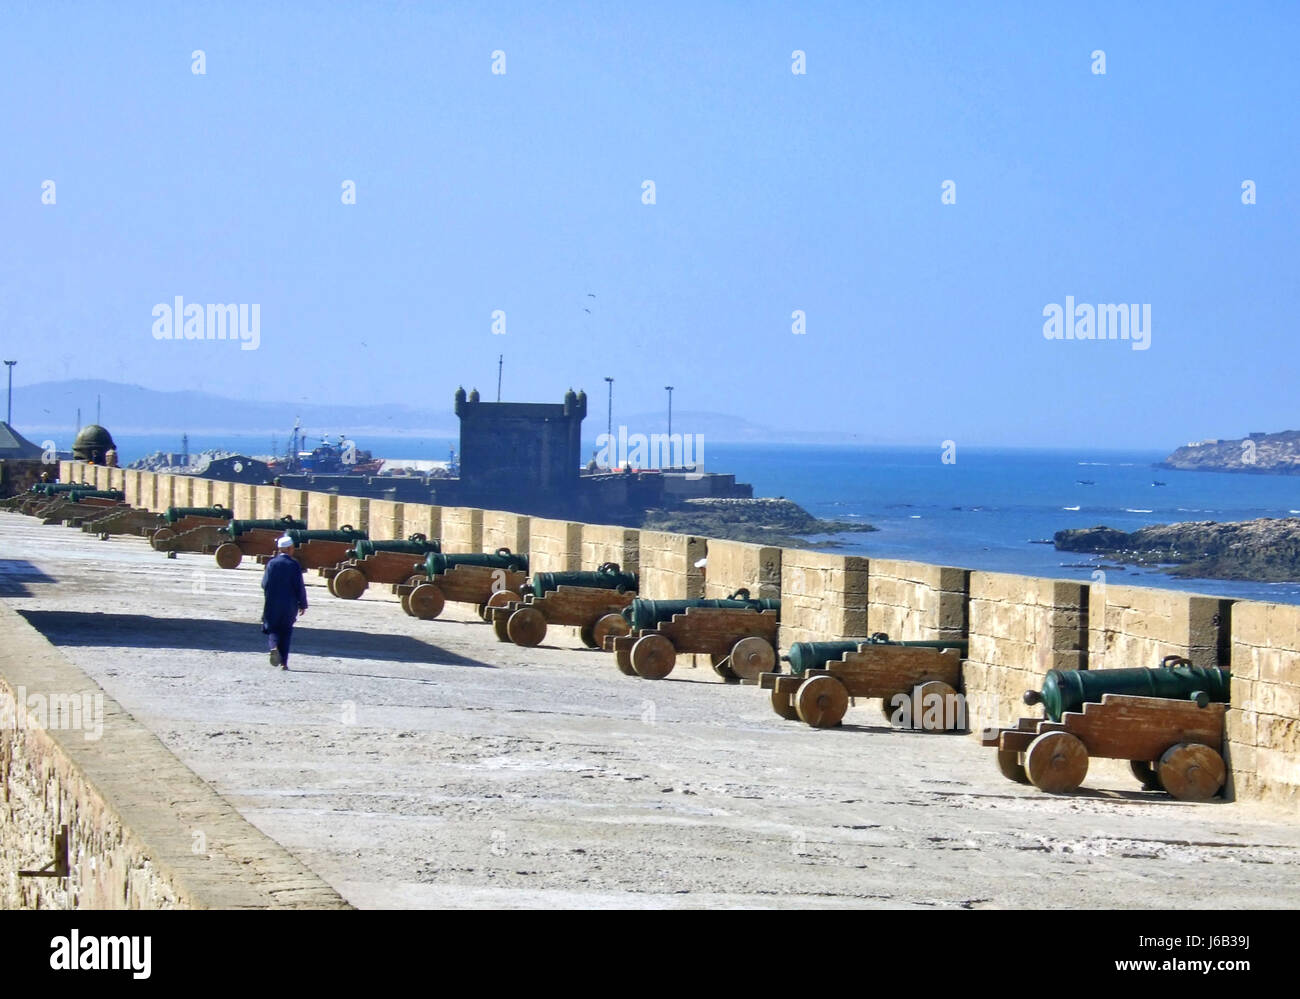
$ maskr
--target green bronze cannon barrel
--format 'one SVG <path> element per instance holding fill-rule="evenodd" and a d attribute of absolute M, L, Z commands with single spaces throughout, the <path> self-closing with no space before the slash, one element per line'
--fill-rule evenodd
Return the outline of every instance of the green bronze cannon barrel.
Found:
<path fill-rule="evenodd" d="M 227 534 L 233 538 L 252 530 L 279 530 L 306 529 L 306 522 L 286 516 L 275 519 L 246 519 L 242 520 L 232 519 L 227 526 L 219 529 L 221 533 Z"/>
<path fill-rule="evenodd" d="M 44 483 L 32 486 L 32 491 L 45 496 L 52 496 L 77 490 L 93 489 L 93 486 L 87 484 L 57 483 Z"/>
<path fill-rule="evenodd" d="M 120 490 L 100 490 L 85 487 L 72 490 L 68 493 L 68 499 L 72 502 L 79 502 L 83 499 L 87 498 L 124 500 L 125 496 L 124 492 Z"/>
<path fill-rule="evenodd" d="M 528 571 L 528 559 L 526 555 L 513 554 L 508 549 L 502 548 L 493 553 L 460 553 L 446 554 L 439 552 L 430 552 L 425 559 L 425 573 L 430 576 L 440 575 L 456 565 L 489 567 L 524 572 Z"/>
<path fill-rule="evenodd" d="M 638 588 L 638 574 L 619 571 L 618 566 L 612 563 L 606 563 L 599 570 L 537 573 L 533 576 L 531 587 L 535 596 L 539 598 L 561 586 L 575 586 L 600 589 L 609 589 L 621 592 L 635 592 Z"/>
<path fill-rule="evenodd" d="M 360 540 L 352 551 L 352 557 L 362 559 L 379 552 L 392 552 L 416 555 L 426 555 L 432 552 L 441 552 L 440 541 L 436 539 L 431 541 L 421 534 L 406 539 Z"/>
<path fill-rule="evenodd" d="M 168 523 L 173 523 L 186 517 L 200 517 L 230 519 L 230 510 L 219 504 L 211 507 L 169 507 L 164 515 L 164 520 Z"/>
<path fill-rule="evenodd" d="M 791 645 L 788 654 L 781 659 L 790 663 L 792 674 L 799 675 L 809 669 L 822 669 L 827 663 L 841 659 L 847 653 L 856 651 L 864 646 L 883 645 L 940 650 L 951 648 L 957 649 L 963 657 L 967 654 L 968 642 L 963 639 L 921 640 L 892 640 L 882 633 L 877 633 L 867 638 L 817 642 L 798 642 Z"/>
<path fill-rule="evenodd" d="M 1023 695 L 1026 704 L 1043 704 L 1046 713 L 1054 721 L 1060 721 L 1064 713 L 1081 711 L 1085 702 L 1100 702 L 1106 693 L 1173 699 L 1195 698 L 1204 703 L 1230 703 L 1230 674 L 1227 669 L 1195 666 L 1182 657 L 1167 656 L 1158 668 L 1131 668 L 1100 670 L 1050 670 L 1046 675 L 1041 692 L 1030 690 Z"/>
<path fill-rule="evenodd" d="M 368 539 L 368 533 L 354 529 L 348 524 L 338 529 L 328 530 L 324 529 L 312 530 L 297 528 L 287 529 L 284 533 L 298 546 L 310 541 L 325 541 L 360 542 Z"/>
<path fill-rule="evenodd" d="M 717 608 L 762 610 L 775 610 L 779 614 L 781 601 L 777 599 L 750 599 L 747 590 L 740 590 L 725 599 L 714 598 L 675 600 L 659 600 L 640 598 L 633 600 L 621 613 L 633 629 L 647 630 L 671 619 L 674 615 L 684 613 L 690 608 Z"/>

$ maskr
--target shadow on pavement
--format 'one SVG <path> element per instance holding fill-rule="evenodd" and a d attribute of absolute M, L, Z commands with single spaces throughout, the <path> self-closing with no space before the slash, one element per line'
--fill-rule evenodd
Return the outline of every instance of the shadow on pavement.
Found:
<path fill-rule="evenodd" d="M 31 562 L 20 559 L 0 559 L 0 597 L 26 597 L 32 595 L 27 586 L 30 583 L 52 583 L 57 581 Z"/>
<path fill-rule="evenodd" d="M 207 619 L 155 617 L 146 615 L 61 611 L 18 611 L 25 619 L 56 646 L 98 646 L 136 648 L 167 648 L 266 653 L 266 639 L 257 623 Z M 489 664 L 459 655 L 410 636 L 320 628 L 303 623 L 294 629 L 292 655 L 308 655 L 414 663 L 495 668 Z"/>

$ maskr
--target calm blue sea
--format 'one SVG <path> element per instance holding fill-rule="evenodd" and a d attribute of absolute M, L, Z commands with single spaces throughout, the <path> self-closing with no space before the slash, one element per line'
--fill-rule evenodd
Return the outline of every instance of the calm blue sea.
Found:
<path fill-rule="evenodd" d="M 877 533 L 837 535 L 845 552 L 1086 581 L 1092 578 L 1092 568 L 1062 565 L 1097 561 L 1035 543 L 1064 528 L 1104 525 L 1127 530 L 1150 524 L 1192 520 L 1233 520 L 1300 515 L 1300 477 L 1169 471 L 1150 467 L 1167 452 L 1064 451 L 958 448 L 954 464 L 943 464 L 939 448 L 708 443 L 705 467 L 753 484 L 756 495 L 785 496 L 822 518 L 865 521 L 881 529 Z M 1108 582 L 1159 586 L 1238 598 L 1300 603 L 1300 583 L 1263 584 L 1208 580 L 1180 580 L 1155 570 L 1107 570 Z M 438 438 L 366 438 L 357 443 L 383 457 L 445 459 L 455 440 Z M 156 437 L 118 438 L 123 464 L 159 449 L 180 449 L 178 440 Z M 191 435 L 192 451 L 218 446 L 267 454 L 271 438 L 227 436 L 213 440 Z"/>

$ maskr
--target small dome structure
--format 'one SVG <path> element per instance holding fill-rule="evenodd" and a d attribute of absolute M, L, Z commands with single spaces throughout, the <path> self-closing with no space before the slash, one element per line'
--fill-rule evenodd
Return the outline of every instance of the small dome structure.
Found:
<path fill-rule="evenodd" d="M 111 450 L 116 451 L 116 445 L 110 433 L 101 426 L 92 424 L 83 428 L 74 440 L 73 453 L 75 459 L 96 464 L 104 464 L 107 453 Z"/>

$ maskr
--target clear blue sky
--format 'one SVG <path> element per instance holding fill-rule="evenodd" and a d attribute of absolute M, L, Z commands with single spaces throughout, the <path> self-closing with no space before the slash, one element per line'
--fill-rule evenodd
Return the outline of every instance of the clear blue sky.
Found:
<path fill-rule="evenodd" d="M 1299 4 L 719 3 L 219 4 L 7 4 L 0 44 L 0 346 L 22 382 L 96 376 L 164 389 L 189 384 L 232 396 L 408 401 L 448 409 L 457 384 L 494 392 L 497 353 L 506 353 L 505 398 L 557 402 L 569 386 L 585 387 L 602 417 L 606 375 L 616 376 L 615 414 L 658 410 L 671 383 L 679 410 L 720 410 L 788 429 L 842 431 L 900 443 L 1171 447 L 1189 439 L 1297 427 L 1297 138 Z M 152 307 L 180 295 L 188 302 L 261 304 L 261 347 L 154 340 Z M 1044 306 L 1077 301 L 1151 303 L 1152 347 L 1043 339 Z M 807 75 L 791 74 L 792 50 L 807 52 Z M 807 312 L 807 335 L 791 334 L 792 310 Z M 956 181 L 957 205 L 941 205 L 941 182 Z M 357 205 L 340 204 L 342 181 L 356 181 Z M 57 205 L 40 204 L 44 180 L 55 180 Z M 192 50 L 206 52 L 206 75 L 191 74 Z M 1245 179 L 1257 183 L 1257 205 L 1240 203 Z M 507 312 L 505 337 L 489 328 L 494 309 Z M 642 205 L 643 180 L 655 181 L 657 204 Z M 491 73 L 493 50 L 506 52 L 506 74 Z M 1105 50 L 1106 75 L 1091 72 L 1095 49 Z"/>

